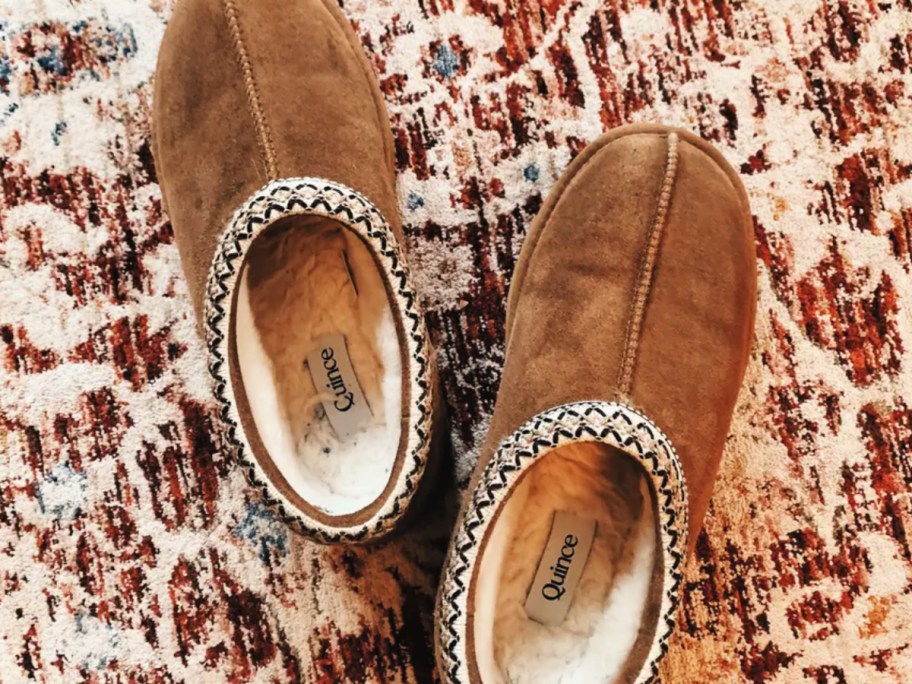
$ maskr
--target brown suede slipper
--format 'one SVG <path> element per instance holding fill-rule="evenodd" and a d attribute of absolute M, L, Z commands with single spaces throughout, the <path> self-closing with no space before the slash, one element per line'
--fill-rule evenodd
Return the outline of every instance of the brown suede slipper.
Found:
<path fill-rule="evenodd" d="M 506 364 L 491 426 L 455 532 L 438 596 L 437 657 L 444 681 L 463 684 L 531 684 L 653 681 L 673 627 L 689 537 L 692 547 L 706 511 L 751 347 L 756 293 L 755 251 L 749 202 L 738 176 L 717 151 L 690 133 L 657 126 L 633 126 L 616 130 L 590 145 L 572 164 L 551 195 L 525 241 L 508 302 Z"/>
<path fill-rule="evenodd" d="M 284 516 L 311 537 L 327 543 L 370 541 L 392 532 L 410 506 L 427 470 L 437 397 L 434 365 L 422 316 L 405 261 L 395 185 L 393 140 L 381 93 L 352 28 L 332 0 L 180 0 L 165 34 L 156 75 L 153 126 L 154 156 L 198 320 L 207 337 L 211 372 L 226 437 L 253 482 Z"/>

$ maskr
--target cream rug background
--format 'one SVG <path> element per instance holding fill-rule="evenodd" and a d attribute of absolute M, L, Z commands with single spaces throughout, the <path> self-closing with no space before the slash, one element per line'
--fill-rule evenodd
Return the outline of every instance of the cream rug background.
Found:
<path fill-rule="evenodd" d="M 760 256 L 760 302 L 756 347 L 714 504 L 689 571 L 679 632 L 665 667 L 666 682 L 888 683 L 912 681 L 912 464 L 912 75 L 912 3 L 894 0 L 345 0 L 344 9 L 355 24 L 383 84 L 398 142 L 401 202 L 418 278 L 439 348 L 458 458 L 453 471 L 464 480 L 494 399 L 502 355 L 503 302 L 519 246 L 542 198 L 574 154 L 602 131 L 626 121 L 661 121 L 687 126 L 714 140 L 743 173 L 754 204 Z M 446 505 L 408 539 L 368 551 L 317 547 L 288 532 L 257 499 L 217 443 L 202 345 L 198 342 L 169 224 L 163 213 L 148 144 L 150 83 L 170 0 L 4 0 L 0 5 L 0 673 L 1 681 L 86 682 L 433 682 L 429 639 L 433 593 L 446 535 Z"/>

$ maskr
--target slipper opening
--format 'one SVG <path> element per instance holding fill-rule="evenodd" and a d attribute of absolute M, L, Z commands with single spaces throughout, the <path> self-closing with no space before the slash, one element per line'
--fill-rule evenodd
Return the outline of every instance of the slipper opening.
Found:
<path fill-rule="evenodd" d="M 280 219 L 253 240 L 238 282 L 235 327 L 237 361 L 252 418 L 270 463 L 260 464 L 268 469 L 275 468 L 297 496 L 329 516 L 348 516 L 369 507 L 382 496 L 395 469 L 402 431 L 403 389 L 402 350 L 384 278 L 369 248 L 351 231 L 332 219 L 305 214 Z"/>
<path fill-rule="evenodd" d="M 481 681 L 520 684 L 549 681 L 573 683 L 630 681 L 649 654 L 659 614 L 662 558 L 655 500 L 647 473 L 638 462 L 612 446 L 596 442 L 580 442 L 558 447 L 530 466 L 504 504 L 479 555 L 472 605 L 475 661 Z"/>

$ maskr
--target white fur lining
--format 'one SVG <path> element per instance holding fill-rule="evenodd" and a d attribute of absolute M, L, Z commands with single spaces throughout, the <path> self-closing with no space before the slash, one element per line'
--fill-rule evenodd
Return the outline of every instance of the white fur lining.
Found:
<path fill-rule="evenodd" d="M 289 485 L 306 501 L 334 517 L 354 513 L 373 503 L 382 493 L 392 473 L 400 436 L 401 394 L 401 363 L 398 339 L 390 308 L 385 306 L 372 330 L 364 330 L 359 343 L 379 357 L 381 378 L 368 378 L 378 386 L 371 392 L 373 419 L 351 439 L 340 439 L 320 409 L 312 382 L 301 361 L 321 325 L 351 332 L 362 324 L 356 304 L 336 295 L 347 278 L 340 259 L 320 258 L 339 254 L 310 244 L 309 236 L 302 228 L 300 236 L 288 236 L 286 274 L 278 273 L 273 279 L 279 281 L 265 292 L 267 308 L 277 309 L 255 317 L 251 307 L 249 267 L 245 267 L 239 286 L 236 314 L 236 338 L 239 364 L 250 409 L 266 451 Z M 275 362 L 265 348 L 263 336 L 270 336 L 274 346 L 298 348 L 285 365 Z M 327 290 L 333 304 L 331 312 L 312 304 L 313 291 Z M 289 403 L 279 399 L 280 386 L 293 398 Z M 348 249 L 358 249 L 351 241 Z"/>
<path fill-rule="evenodd" d="M 476 657 L 483 683 L 535 684 L 559 681 L 566 684 L 587 684 L 598 681 L 610 682 L 621 671 L 639 633 L 655 558 L 655 520 L 649 486 L 641 467 L 626 456 L 595 442 L 560 447 L 541 459 L 517 487 L 504 506 L 479 565 L 474 605 Z M 597 522 L 596 536 L 580 582 L 573 595 L 569 614 L 559 626 L 545 626 L 527 617 L 523 607 L 548 536 L 553 515 L 560 510 Z"/>
<path fill-rule="evenodd" d="M 272 181 L 241 206 L 220 240 L 209 275 L 206 309 L 207 332 L 215 396 L 220 406 L 219 414 L 226 439 L 252 482 L 285 520 L 322 542 L 362 542 L 388 534 L 408 509 L 427 464 L 434 399 L 434 370 L 423 319 L 404 259 L 393 232 L 372 202 L 346 186 L 321 179 L 303 178 Z M 232 311 L 233 292 L 241 287 L 244 258 L 258 234 L 282 219 L 302 215 L 328 218 L 338 222 L 366 245 L 391 295 L 398 324 L 404 333 L 398 341 L 404 353 L 399 358 L 407 364 L 396 379 L 397 394 L 404 376 L 410 401 L 404 412 L 407 421 L 389 420 L 385 423 L 405 430 L 405 459 L 389 493 L 363 522 L 330 525 L 312 517 L 289 500 L 254 457 L 238 413 L 229 367 L 229 330 L 234 316 L 246 317 L 251 311 Z M 279 404 L 276 383 L 252 383 L 265 413 Z M 369 497 L 371 493 L 345 494 L 344 501 L 323 499 L 327 507 L 353 508 Z M 257 342 L 248 335 L 246 361 L 266 372 L 268 363 L 256 350 Z M 386 350 L 379 352 L 390 362 L 379 384 L 384 394 L 391 393 L 392 373 L 396 368 Z M 296 447 L 279 424 L 280 435 L 273 440 L 276 447 L 283 455 Z M 387 348 L 380 338 L 389 338 L 383 322 L 372 331 L 380 350 Z M 245 385 L 252 376 L 252 370 L 244 375 Z"/>
<path fill-rule="evenodd" d="M 440 588 L 438 610 L 438 656 L 444 680 L 453 684 L 477 683 L 470 675 L 469 652 L 475 652 L 475 667 L 484 682 L 574 682 L 609 681 L 620 672 L 639 635 L 646 599 L 659 603 L 659 620 L 653 641 L 645 646 L 646 660 L 636 677 L 637 684 L 654 681 L 674 625 L 687 527 L 686 487 L 678 459 L 670 442 L 649 419 L 627 406 L 604 402 L 583 402 L 552 408 L 529 421 L 503 442 L 487 466 L 457 525 Z M 526 619 L 522 605 L 541 552 L 551 515 L 562 508 L 599 519 L 601 526 L 570 612 L 562 625 L 548 628 Z M 613 449 L 631 458 L 644 477 L 618 477 L 608 463 L 624 457 Z M 648 596 L 655 562 L 661 563 L 661 596 Z M 568 472 L 559 479 L 549 467 Z M 543 467 L 537 478 L 532 466 Z M 658 545 L 662 558 L 653 558 Z"/>

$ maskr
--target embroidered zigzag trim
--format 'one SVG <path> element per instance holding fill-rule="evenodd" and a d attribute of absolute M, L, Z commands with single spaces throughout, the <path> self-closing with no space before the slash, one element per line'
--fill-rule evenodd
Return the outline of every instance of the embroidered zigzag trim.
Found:
<path fill-rule="evenodd" d="M 502 444 L 487 466 L 452 540 L 438 599 L 438 646 L 444 679 L 451 684 L 469 684 L 466 637 L 469 585 L 480 545 L 486 534 L 492 517 L 523 470 L 538 458 L 561 446 L 582 441 L 597 441 L 613 446 L 638 459 L 651 477 L 656 495 L 664 560 L 664 578 L 660 624 L 645 665 L 636 684 L 649 684 L 658 678 L 658 668 L 674 629 L 683 569 L 687 530 L 687 495 L 683 472 L 673 445 L 657 426 L 632 408 L 616 403 L 582 402 L 558 407 L 538 415 L 520 428 Z"/>
<path fill-rule="evenodd" d="M 209 364 L 225 440 L 244 469 L 249 481 L 278 512 L 284 521 L 308 535 L 325 543 L 358 542 L 382 536 L 390 531 L 407 509 L 425 469 L 431 433 L 432 407 L 432 371 L 426 330 L 408 270 L 392 231 L 378 210 L 369 200 L 348 187 L 320 179 L 302 178 L 273 181 L 255 194 L 235 215 L 221 239 L 210 270 L 207 288 L 206 321 Z M 261 471 L 254 458 L 240 421 L 230 384 L 227 346 L 231 299 L 243 258 L 253 239 L 263 230 L 280 218 L 303 213 L 323 216 L 339 221 L 360 236 L 374 252 L 393 291 L 404 329 L 410 369 L 410 421 L 406 458 L 395 492 L 369 521 L 358 527 L 342 530 L 327 527 L 306 515 L 285 498 Z"/>

